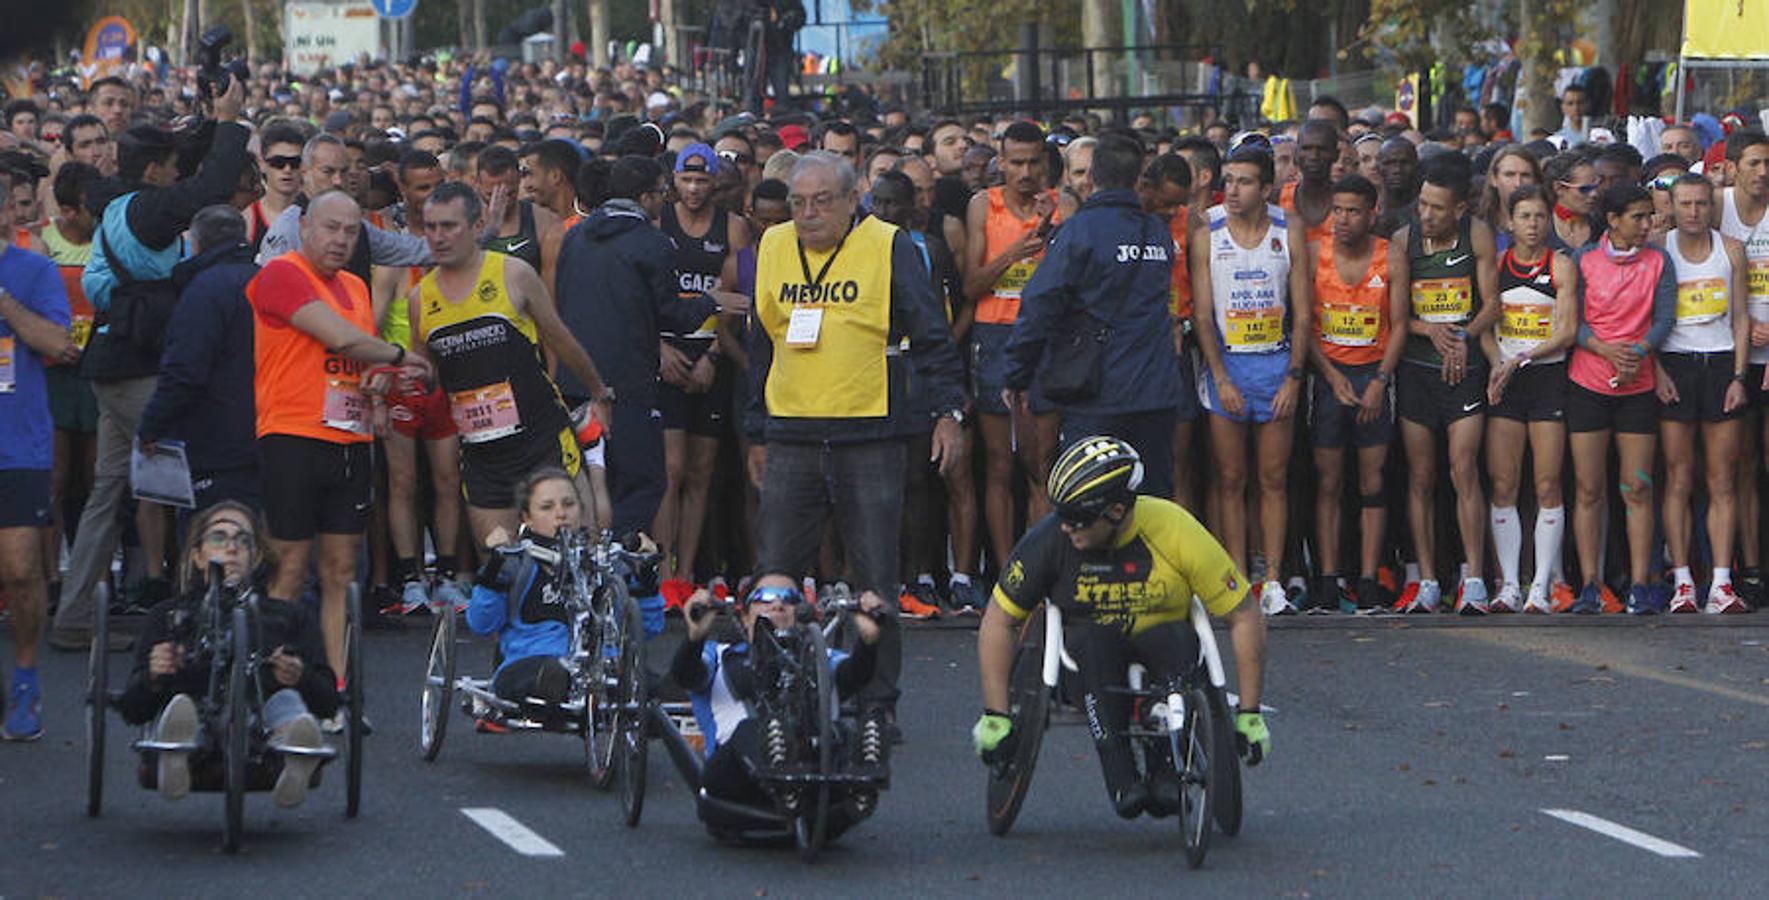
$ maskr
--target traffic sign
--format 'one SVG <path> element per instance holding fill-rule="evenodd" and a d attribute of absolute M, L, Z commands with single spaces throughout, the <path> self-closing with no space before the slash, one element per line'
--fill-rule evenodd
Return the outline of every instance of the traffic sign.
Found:
<path fill-rule="evenodd" d="M 408 17 L 415 11 L 417 0 L 372 0 L 372 4 L 377 14 L 382 18 L 395 19 L 402 19 Z"/>

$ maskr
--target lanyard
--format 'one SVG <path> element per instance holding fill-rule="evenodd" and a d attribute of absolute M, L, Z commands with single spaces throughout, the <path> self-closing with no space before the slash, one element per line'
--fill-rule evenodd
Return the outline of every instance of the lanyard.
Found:
<path fill-rule="evenodd" d="M 829 258 L 825 262 L 816 276 L 812 276 L 808 260 L 802 240 L 798 242 L 797 249 L 804 277 L 811 290 L 811 296 L 818 297 L 818 290 L 843 247 L 847 236 L 851 233 L 851 228 L 837 243 Z"/>

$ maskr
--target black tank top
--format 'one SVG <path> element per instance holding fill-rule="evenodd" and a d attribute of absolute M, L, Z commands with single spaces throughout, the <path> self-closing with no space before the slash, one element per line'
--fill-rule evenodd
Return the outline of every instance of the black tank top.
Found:
<path fill-rule="evenodd" d="M 661 217 L 661 229 L 672 241 L 676 249 L 676 263 L 679 297 L 696 297 L 707 291 L 718 288 L 724 260 L 729 253 L 729 216 L 724 210 L 715 209 L 711 223 L 704 235 L 696 237 L 687 235 L 676 215 L 674 203 L 664 207 Z M 709 318 L 696 332 L 668 336 L 700 345 L 702 349 L 714 336 L 714 321 Z"/>
<path fill-rule="evenodd" d="M 484 241 L 482 246 L 486 249 L 521 259 L 538 273 L 541 269 L 542 260 L 532 201 L 522 199 L 519 206 L 519 230 L 515 235 L 494 237 Z"/>
<path fill-rule="evenodd" d="M 1553 251 L 1550 247 L 1534 266 L 1526 266 L 1516 260 L 1512 248 L 1508 247 L 1503 253 L 1498 267 L 1499 289 L 1501 295 L 1515 288 L 1526 288 L 1540 293 L 1552 300 L 1557 297 L 1557 288 L 1553 279 Z"/>

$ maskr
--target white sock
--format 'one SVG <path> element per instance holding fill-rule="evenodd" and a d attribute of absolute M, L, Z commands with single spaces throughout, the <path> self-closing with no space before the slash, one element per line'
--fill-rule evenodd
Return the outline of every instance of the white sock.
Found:
<path fill-rule="evenodd" d="M 1564 506 L 1538 509 L 1535 527 L 1535 562 L 1536 568 L 1534 583 L 1545 588 L 1551 584 L 1551 579 L 1560 572 L 1560 560 L 1565 530 L 1565 511 Z"/>
<path fill-rule="evenodd" d="M 1710 590 L 1718 586 L 1731 584 L 1731 571 L 1730 567 L 1714 567 L 1712 570 L 1712 577 Z"/>
<path fill-rule="evenodd" d="M 1678 586 L 1688 585 L 1693 586 L 1694 582 L 1689 566 L 1681 566 L 1673 568 L 1674 583 Z"/>
<path fill-rule="evenodd" d="M 968 585 L 972 581 L 968 574 L 957 572 L 953 572 L 950 579 L 951 584 L 963 584 Z"/>
<path fill-rule="evenodd" d="M 917 580 L 921 585 L 930 586 L 935 586 L 935 581 L 931 573 L 922 573 L 918 576 Z"/>
<path fill-rule="evenodd" d="M 1519 571 L 1522 541 L 1522 531 L 1520 519 L 1516 507 L 1494 507 L 1490 511 L 1490 521 L 1495 544 L 1495 550 L 1501 571 L 1502 583 L 1516 587 L 1519 583 Z"/>

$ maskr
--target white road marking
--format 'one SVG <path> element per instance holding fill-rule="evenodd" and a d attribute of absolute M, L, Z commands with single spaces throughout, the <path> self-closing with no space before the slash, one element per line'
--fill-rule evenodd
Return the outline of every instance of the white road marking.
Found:
<path fill-rule="evenodd" d="M 1581 811 L 1561 809 L 1541 809 L 1542 813 L 1576 826 L 1590 830 L 1667 858 L 1700 858 L 1700 853 L 1682 846 Z"/>
<path fill-rule="evenodd" d="M 565 855 L 562 850 L 498 808 L 462 808 L 461 812 L 492 835 L 520 854 L 529 857 L 561 857 Z"/>
<path fill-rule="evenodd" d="M 1569 761 L 1570 757 L 1566 754 L 1549 754 L 1544 756 L 1544 760 L 1550 762 L 1564 762 Z"/>

